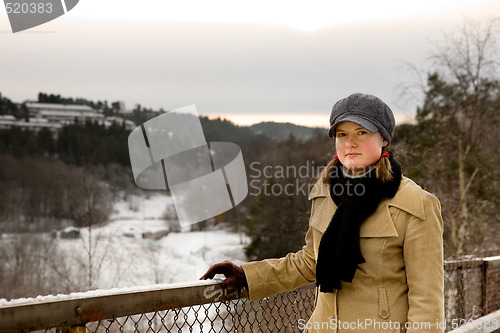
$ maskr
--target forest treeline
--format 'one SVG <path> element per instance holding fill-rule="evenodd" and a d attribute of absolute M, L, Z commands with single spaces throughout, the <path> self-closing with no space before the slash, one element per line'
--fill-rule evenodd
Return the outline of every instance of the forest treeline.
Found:
<path fill-rule="evenodd" d="M 493 20 L 485 23 L 466 23 L 461 33 L 447 37 L 446 44 L 433 54 L 431 68 L 420 73 L 424 79 L 419 91 L 422 96 L 414 123 L 398 125 L 390 148 L 403 166 L 403 173 L 440 198 L 445 224 L 445 252 L 447 258 L 469 254 L 482 255 L 500 252 L 500 214 L 497 208 L 500 204 L 499 163 L 500 84 L 496 73 L 498 53 L 496 48 L 498 21 Z M 113 196 L 130 191 L 138 191 L 132 179 L 127 143 L 128 131 L 117 123 L 109 127 L 90 122 L 65 126 L 55 139 L 48 131 L 28 132 L 14 127 L 0 131 L 0 197 L 0 223 L 4 226 L 22 224 L 22 230 L 45 230 L 50 220 L 79 225 L 87 224 L 90 208 L 97 224 L 105 221 L 109 207 L 103 203 L 112 203 Z M 334 155 L 334 142 L 323 131 L 315 131 L 305 140 L 292 135 L 278 141 L 248 127 L 236 125 L 227 120 L 200 117 L 207 141 L 227 141 L 236 143 L 241 147 L 247 172 L 249 194 L 242 204 L 224 214 L 224 218 L 245 231 L 251 240 L 246 252 L 250 260 L 281 256 L 302 246 L 310 210 L 307 194 L 323 167 Z M 160 113 L 139 108 L 131 115 L 138 125 Z M 40 94 L 41 102 L 72 101 L 56 95 Z M 2 96 L 0 107 L 3 111 L 11 108 L 10 100 Z M 95 205 L 83 205 L 78 209 L 78 202 L 87 203 L 92 199 Z M 325 124 L 329 117 L 329 111 L 325 109 Z"/>

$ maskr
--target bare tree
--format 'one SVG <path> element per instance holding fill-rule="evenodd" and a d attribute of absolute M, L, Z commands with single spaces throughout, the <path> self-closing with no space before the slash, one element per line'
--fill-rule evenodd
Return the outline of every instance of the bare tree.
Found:
<path fill-rule="evenodd" d="M 410 146 L 413 151 L 408 158 L 413 172 L 422 182 L 439 195 L 443 205 L 443 213 L 448 228 L 446 245 L 450 254 L 462 255 L 467 251 L 473 250 L 472 244 L 480 242 L 482 236 L 474 231 L 481 230 L 481 225 L 492 222 L 488 216 L 495 215 L 489 210 L 493 201 L 498 200 L 498 172 L 494 166 L 498 161 L 499 146 L 494 142 L 498 137 L 496 130 L 500 120 L 500 84 L 497 78 L 499 60 L 498 40 L 500 36 L 500 19 L 492 19 L 485 22 L 476 22 L 466 21 L 457 34 L 445 34 L 442 41 L 431 56 L 434 69 L 428 74 L 425 88 L 423 105 L 417 109 L 417 125 L 409 138 Z"/>
<path fill-rule="evenodd" d="M 99 274 L 105 259 L 106 249 L 98 257 L 97 252 L 98 246 L 102 239 L 102 235 L 94 235 L 94 230 L 96 226 L 106 221 L 111 209 L 112 198 L 110 192 L 103 183 L 96 178 L 89 174 L 89 166 L 83 168 L 81 175 L 81 184 L 83 197 L 80 199 L 84 202 L 83 210 L 79 212 L 81 218 L 87 222 L 88 233 L 87 240 L 83 242 L 83 248 L 86 254 L 87 258 L 88 286 L 89 290 L 93 289 L 96 276 L 94 274 Z M 110 238 L 106 243 L 106 248 L 110 246 Z"/>
<path fill-rule="evenodd" d="M 34 297 L 38 295 L 61 292 L 59 281 L 62 281 L 61 277 L 52 269 L 55 258 L 59 258 L 58 249 L 53 242 L 47 241 L 44 235 L 38 234 L 17 234 L 10 237 L 0 243 L 0 255 L 2 259 L 0 262 L 0 277 L 2 281 L 0 285 L 0 298 L 5 298 Z"/>

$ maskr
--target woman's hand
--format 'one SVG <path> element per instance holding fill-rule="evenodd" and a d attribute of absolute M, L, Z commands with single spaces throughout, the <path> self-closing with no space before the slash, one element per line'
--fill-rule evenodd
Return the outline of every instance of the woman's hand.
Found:
<path fill-rule="evenodd" d="M 225 262 L 218 263 L 211 266 L 207 271 L 200 279 L 201 280 L 211 279 L 217 274 L 223 274 L 226 278 L 222 283 L 222 287 L 225 288 L 235 289 L 244 287 L 248 288 L 245 274 L 242 268 L 236 265 L 229 261 L 223 261 Z"/>

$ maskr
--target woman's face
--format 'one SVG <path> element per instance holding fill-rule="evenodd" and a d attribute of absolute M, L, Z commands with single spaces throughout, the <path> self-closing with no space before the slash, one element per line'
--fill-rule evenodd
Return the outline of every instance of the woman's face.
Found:
<path fill-rule="evenodd" d="M 355 175 L 359 175 L 367 171 L 369 167 L 377 163 L 381 156 L 382 148 L 388 144 L 378 132 L 370 132 L 361 126 L 351 122 L 342 122 L 336 128 L 335 141 L 337 154 L 341 163 Z"/>

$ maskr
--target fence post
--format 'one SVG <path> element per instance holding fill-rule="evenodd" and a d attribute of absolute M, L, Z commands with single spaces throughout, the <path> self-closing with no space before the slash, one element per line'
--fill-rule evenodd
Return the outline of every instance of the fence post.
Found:
<path fill-rule="evenodd" d="M 483 257 L 481 268 L 482 268 L 481 279 L 482 286 L 481 295 L 481 300 L 482 316 L 484 316 L 489 313 L 488 312 L 487 303 L 488 298 L 487 289 L 488 291 L 487 285 L 487 281 L 488 283 L 487 277 L 488 261 L 484 260 L 484 258 Z"/>
<path fill-rule="evenodd" d="M 463 279 L 463 272 L 462 274 L 463 268 L 462 264 L 460 264 L 457 268 L 456 272 L 457 276 L 457 289 L 458 293 L 457 308 L 457 318 L 465 318 L 465 295 Z"/>

